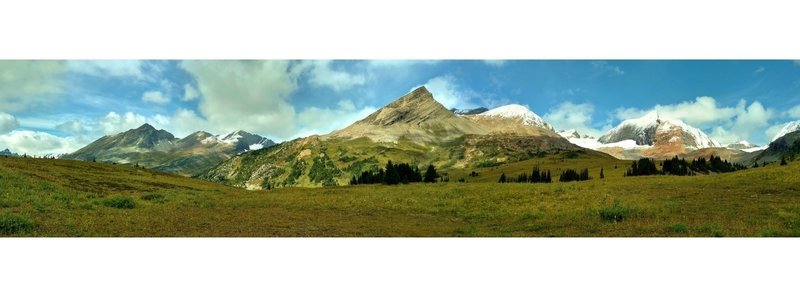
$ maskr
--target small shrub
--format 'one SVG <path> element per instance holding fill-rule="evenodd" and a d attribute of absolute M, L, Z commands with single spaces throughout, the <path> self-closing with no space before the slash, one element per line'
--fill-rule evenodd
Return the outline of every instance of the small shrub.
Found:
<path fill-rule="evenodd" d="M 148 194 L 141 196 L 142 200 L 151 202 L 156 203 L 164 203 L 166 202 L 166 198 L 164 195 L 160 194 Z"/>
<path fill-rule="evenodd" d="M 23 233 L 28 232 L 34 229 L 35 223 L 31 220 L 24 216 L 16 214 L 10 213 L 6 213 L 1 215 L 0 216 L 0 233 L 4 234 L 8 234 Z"/>
<path fill-rule="evenodd" d="M 612 222 L 621 222 L 630 215 L 631 209 L 621 206 L 618 201 L 614 201 L 613 205 L 606 207 L 600 209 L 599 213 L 602 220 Z"/>
<path fill-rule="evenodd" d="M 102 202 L 103 205 L 109 207 L 123 209 L 131 209 L 135 208 L 136 204 L 134 200 L 130 197 L 122 196 L 107 199 Z"/>
<path fill-rule="evenodd" d="M 674 232 L 675 233 L 686 233 L 688 230 L 687 226 L 683 224 L 675 224 L 670 226 L 669 227 L 670 231 Z"/>

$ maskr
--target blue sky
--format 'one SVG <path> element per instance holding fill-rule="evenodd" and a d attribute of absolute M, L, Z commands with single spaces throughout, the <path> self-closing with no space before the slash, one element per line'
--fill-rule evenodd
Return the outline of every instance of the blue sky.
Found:
<path fill-rule="evenodd" d="M 784 123 L 800 118 L 800 62 L 783 60 L 673 61 L 669 60 L 633 61 L 551 60 L 509 61 L 224 61 L 0 61 L 0 148 L 36 154 L 70 152 L 104 135 L 125 131 L 147 122 L 181 137 L 200 129 L 216 134 L 242 129 L 280 141 L 315 134 L 324 134 L 352 123 L 418 86 L 426 85 L 440 102 L 449 108 L 493 107 L 513 103 L 526 105 L 558 129 L 576 129 L 582 133 L 598 136 L 624 119 L 637 117 L 655 108 L 664 116 L 678 118 L 701 129 L 722 143 L 744 140 L 759 144 L 768 143 Z"/>

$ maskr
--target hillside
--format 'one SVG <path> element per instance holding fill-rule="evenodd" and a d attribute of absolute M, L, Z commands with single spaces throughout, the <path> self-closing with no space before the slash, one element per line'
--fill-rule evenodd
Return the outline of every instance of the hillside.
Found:
<path fill-rule="evenodd" d="M 263 189 L 294 186 L 331 186 L 347 184 L 351 178 L 365 171 L 373 171 L 383 166 L 389 161 L 410 163 L 420 166 L 431 164 L 444 171 L 485 166 L 494 166 L 546 155 L 571 153 L 575 156 L 588 152 L 594 152 L 573 145 L 553 131 L 547 124 L 524 107 L 511 107 L 511 111 L 506 109 L 492 110 L 476 115 L 458 116 L 438 103 L 427 89 L 421 87 L 399 98 L 365 118 L 343 129 L 335 131 L 328 135 L 307 137 L 286 142 L 271 148 L 242 154 L 220 164 L 199 177 L 204 179 L 250 189 Z"/>
<path fill-rule="evenodd" d="M 733 173 L 686 177 L 664 176 L 622 177 L 627 162 L 587 154 L 581 158 L 569 160 L 554 155 L 498 166 L 473 169 L 478 176 L 451 173 L 452 182 L 393 186 L 375 185 L 313 189 L 286 188 L 268 191 L 251 191 L 130 166 L 66 160 L 0 157 L 0 236 L 102 236 L 169 237 L 276 236 L 299 237 L 365 236 L 369 237 L 398 236 L 564 236 L 579 237 L 602 236 L 800 236 L 799 182 L 796 175 L 800 168 L 798 160 L 782 167 L 775 164 Z M 555 171 L 559 168 L 589 168 L 592 179 L 584 182 L 540 184 L 496 183 L 500 173 L 515 175 L 519 172 L 529 172 L 533 166 Z M 606 178 L 598 179 L 599 168 L 604 168 Z M 609 213 L 622 218 L 608 220 Z M 455 182 L 463 175 L 467 183 Z"/>
<path fill-rule="evenodd" d="M 74 152 L 61 158 L 89 161 L 100 161 L 143 166 L 149 168 L 185 175 L 192 175 L 202 172 L 239 153 L 275 145 L 272 141 L 262 137 L 242 131 L 237 131 L 221 136 L 215 136 L 207 132 L 199 131 L 180 139 L 165 130 L 158 130 L 147 123 L 138 128 L 129 130 L 120 134 L 105 136 Z"/>

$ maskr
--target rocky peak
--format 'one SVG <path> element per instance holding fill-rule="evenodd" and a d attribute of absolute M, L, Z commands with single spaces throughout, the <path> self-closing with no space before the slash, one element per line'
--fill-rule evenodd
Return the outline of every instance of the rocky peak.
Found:
<path fill-rule="evenodd" d="M 447 109 L 433 98 L 433 96 L 424 86 L 413 90 L 413 91 L 395 100 L 359 122 L 372 125 L 387 126 L 400 123 L 405 124 L 418 124 L 430 120 L 443 117 L 452 117 L 456 115 Z"/>

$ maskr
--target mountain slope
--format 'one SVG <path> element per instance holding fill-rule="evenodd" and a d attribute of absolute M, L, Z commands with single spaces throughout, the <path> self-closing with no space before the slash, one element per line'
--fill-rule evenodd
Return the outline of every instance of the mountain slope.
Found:
<path fill-rule="evenodd" d="M 800 120 L 796 120 L 798 121 L 793 121 L 788 123 L 773 137 L 772 141 L 775 141 L 789 133 L 793 132 L 800 131 Z"/>
<path fill-rule="evenodd" d="M 667 119 L 658 115 L 656 111 L 652 111 L 639 118 L 626 120 L 598 139 L 598 143 L 605 144 L 619 143 L 630 140 L 638 146 L 651 146 L 649 147 L 638 147 L 618 148 L 614 151 L 621 151 L 629 152 L 623 157 L 628 158 L 644 157 L 659 158 L 667 158 L 677 155 L 681 155 L 698 149 L 723 147 L 720 143 L 712 139 L 700 130 L 675 119 Z M 603 149 L 602 145 L 597 149 Z"/>
<path fill-rule="evenodd" d="M 800 152 L 800 131 L 793 131 L 795 132 L 790 132 L 780 137 L 769 144 L 768 148 L 761 152 L 758 152 L 753 161 L 755 163 L 769 163 L 782 160 L 782 158 L 791 159 L 795 158 Z"/>
<path fill-rule="evenodd" d="M 259 136 L 240 131 L 223 136 L 215 136 L 207 132 L 199 131 L 191 134 L 181 139 L 176 138 L 170 133 L 164 130 L 157 130 L 149 124 L 145 124 L 140 127 L 115 135 L 105 136 L 71 154 L 65 155 L 61 158 L 91 161 L 105 161 L 123 164 L 135 164 L 164 171 L 187 175 L 192 175 L 206 170 L 232 156 L 255 147 L 252 145 L 258 145 L 262 148 L 273 145 L 272 141 Z"/>
<path fill-rule="evenodd" d="M 200 177 L 210 180 L 252 189 L 292 186 L 323 186 L 348 184 L 350 178 L 364 171 L 372 171 L 384 166 L 387 161 L 412 163 L 421 166 L 432 164 L 442 171 L 491 166 L 495 166 L 547 155 L 563 155 L 567 157 L 576 157 L 591 151 L 574 146 L 543 123 L 530 122 L 529 114 L 486 114 L 460 116 L 446 109 L 436 101 L 428 90 L 421 87 L 399 98 L 365 118 L 343 129 L 321 136 L 312 136 L 289 141 L 267 149 L 248 152 L 221 163 Z"/>

